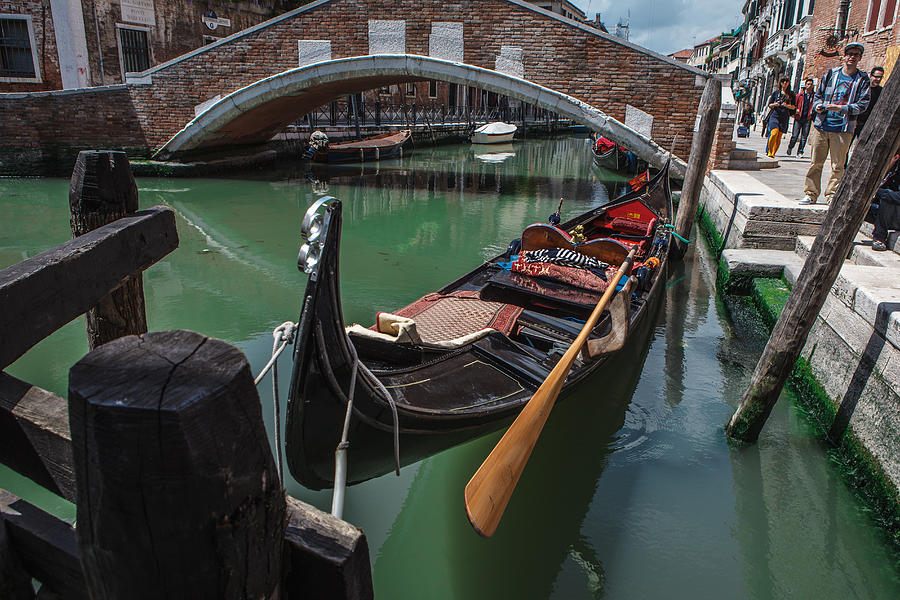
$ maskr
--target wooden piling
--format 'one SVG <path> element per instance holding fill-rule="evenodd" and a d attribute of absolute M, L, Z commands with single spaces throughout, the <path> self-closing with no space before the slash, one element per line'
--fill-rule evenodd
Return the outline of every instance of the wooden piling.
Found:
<path fill-rule="evenodd" d="M 71 216 L 70 223 L 73 237 L 77 237 L 123 217 L 134 214 L 138 208 L 138 191 L 127 157 L 123 151 L 80 151 L 70 181 L 69 199 Z M 109 294 L 101 299 L 96 306 L 86 313 L 88 342 L 91 349 L 123 335 L 147 333 L 147 324 L 141 274 L 137 274 L 129 278 Z"/>
<path fill-rule="evenodd" d="M 34 596 L 34 590 L 31 584 L 31 577 L 24 569 L 18 556 L 10 541 L 6 526 L 4 513 L 0 510 L 0 598 L 8 600 L 32 600 Z"/>
<path fill-rule="evenodd" d="M 707 81 L 698 107 L 697 126 L 693 135 L 689 159 L 675 222 L 675 233 L 685 239 L 689 239 L 693 225 L 715 135 L 721 103 L 721 81 L 711 76 Z M 678 259 L 686 252 L 687 244 L 676 237 L 672 251 Z"/>
<path fill-rule="evenodd" d="M 241 352 L 224 342 L 192 332 L 174 331 L 119 338 L 90 352 L 70 370 L 69 407 L 75 467 L 78 483 L 78 541 L 88 588 L 94 600 L 125 598 L 273 598 L 278 594 L 285 523 L 285 500 L 262 420 L 260 404 L 247 361 Z"/>
<path fill-rule="evenodd" d="M 870 204 L 900 143 L 900 77 L 893 77 L 887 82 L 845 171 L 817 236 L 753 374 L 750 385 L 727 427 L 727 434 L 734 439 L 750 442 L 756 441 L 794 365 L 821 310 L 867 212 Z"/>

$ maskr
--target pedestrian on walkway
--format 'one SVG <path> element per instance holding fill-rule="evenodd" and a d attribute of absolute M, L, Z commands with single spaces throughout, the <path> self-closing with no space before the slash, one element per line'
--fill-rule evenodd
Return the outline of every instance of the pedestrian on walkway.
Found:
<path fill-rule="evenodd" d="M 774 158 L 780 144 L 783 133 L 788 130 L 790 117 L 796 108 L 794 94 L 790 90 L 790 79 L 783 75 L 779 81 L 779 88 L 772 93 L 769 99 L 768 106 L 771 110 L 768 121 L 767 126 L 770 131 L 767 152 L 768 157 Z"/>
<path fill-rule="evenodd" d="M 865 71 L 858 70 L 857 66 L 864 49 L 861 44 L 853 42 L 845 45 L 842 66 L 831 69 L 825 73 L 818 85 L 813 103 L 815 114 L 810 141 L 811 164 L 806 176 L 804 194 L 801 204 L 815 204 L 821 191 L 821 175 L 826 157 L 830 156 L 832 172 L 824 194 L 825 203 L 830 203 L 844 171 L 847 153 L 856 125 L 858 115 L 866 109 L 870 101 L 869 78 Z"/>
<path fill-rule="evenodd" d="M 800 93 L 796 95 L 796 110 L 794 116 L 794 124 L 791 138 L 788 144 L 787 153 L 790 156 L 795 145 L 797 145 L 797 157 L 803 157 L 805 147 L 814 114 L 812 106 L 815 92 L 814 81 L 812 78 L 807 78 L 803 89 Z"/>
<path fill-rule="evenodd" d="M 885 251 L 887 248 L 888 230 L 900 230 L 900 188 L 900 165 L 898 161 L 900 154 L 895 155 L 882 184 L 877 190 L 865 220 L 874 225 L 872 249 L 876 251 Z"/>
<path fill-rule="evenodd" d="M 877 66 L 872 68 L 869 73 L 870 81 L 870 100 L 868 105 L 864 111 L 859 114 L 857 121 L 857 125 L 854 131 L 854 139 L 859 137 L 881 93 L 882 89 L 881 82 L 884 75 L 884 67 Z"/>

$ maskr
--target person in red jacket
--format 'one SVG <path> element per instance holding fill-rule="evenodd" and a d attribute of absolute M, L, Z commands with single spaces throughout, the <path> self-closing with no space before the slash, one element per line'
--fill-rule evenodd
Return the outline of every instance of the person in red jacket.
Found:
<path fill-rule="evenodd" d="M 803 158 L 804 150 L 808 138 L 814 114 L 812 106 L 815 92 L 813 78 L 808 78 L 805 82 L 805 87 L 796 97 L 796 110 L 794 116 L 794 121 L 792 135 L 787 147 L 787 154 L 791 155 L 795 144 L 797 144 L 797 156 Z"/>

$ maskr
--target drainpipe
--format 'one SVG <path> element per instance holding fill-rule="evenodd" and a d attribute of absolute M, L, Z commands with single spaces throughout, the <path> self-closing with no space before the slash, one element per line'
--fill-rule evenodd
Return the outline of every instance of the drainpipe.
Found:
<path fill-rule="evenodd" d="M 92 4 L 92 11 L 98 47 L 97 45 L 99 62 L 100 78 L 100 85 L 104 85 L 104 70 L 102 54 L 103 50 L 101 42 L 99 22 L 96 11 L 96 4 L 95 0 Z"/>
<path fill-rule="evenodd" d="M 846 37 L 845 29 L 846 29 L 850 4 L 850 0 L 840 0 L 837 14 L 836 31 L 840 39 Z"/>

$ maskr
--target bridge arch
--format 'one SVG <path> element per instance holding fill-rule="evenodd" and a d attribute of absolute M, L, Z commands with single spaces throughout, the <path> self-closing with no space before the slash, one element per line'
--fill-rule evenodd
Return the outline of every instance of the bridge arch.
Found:
<path fill-rule="evenodd" d="M 422 80 L 438 80 L 481 88 L 536 105 L 562 115 L 626 146 L 651 164 L 660 166 L 672 156 L 650 139 L 581 100 L 524 79 L 481 67 L 430 57 L 406 54 L 384 54 L 335 59 L 284 71 L 241 88 L 218 100 L 162 145 L 156 153 L 157 157 L 176 157 L 188 152 L 215 147 L 265 142 L 299 117 L 338 97 L 387 85 Z M 683 176 L 686 165 L 673 156 L 672 171 L 677 176 Z"/>

